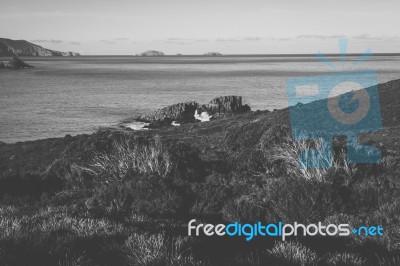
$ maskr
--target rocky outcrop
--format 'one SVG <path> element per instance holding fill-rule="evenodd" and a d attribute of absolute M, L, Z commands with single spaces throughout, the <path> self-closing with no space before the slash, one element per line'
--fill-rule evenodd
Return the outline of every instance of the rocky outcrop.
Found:
<path fill-rule="evenodd" d="M 203 55 L 207 56 L 222 56 L 222 54 L 218 52 L 208 52 Z"/>
<path fill-rule="evenodd" d="M 76 56 L 80 56 L 80 54 L 78 53 L 73 52 L 69 51 L 70 52 L 66 52 L 65 55 L 64 54 L 63 52 L 64 57 L 65 56 L 69 56 L 71 57 Z"/>
<path fill-rule="evenodd" d="M 63 52 L 47 49 L 35 44 L 29 42 L 24 40 L 15 40 L 0 38 L 0 56 L 11 56 L 15 55 L 20 56 L 78 56 L 78 53 L 68 52 Z"/>
<path fill-rule="evenodd" d="M 154 50 L 148 50 L 140 54 L 138 55 L 140 56 L 164 56 L 165 54 L 163 52 Z"/>
<path fill-rule="evenodd" d="M 198 113 L 207 112 L 209 115 L 213 115 L 215 117 L 224 116 L 228 114 L 234 114 L 246 112 L 251 110 L 251 109 L 247 104 L 245 105 L 242 104 L 242 97 L 240 96 L 223 96 L 214 99 L 207 104 L 203 105 L 201 105 L 198 109 Z"/>
<path fill-rule="evenodd" d="M 172 121 L 185 122 L 189 122 L 194 121 L 194 114 L 199 104 L 195 102 L 188 102 L 186 103 L 181 103 L 172 105 L 158 110 L 154 112 L 149 114 L 145 114 L 138 117 L 137 120 L 146 122 L 161 123 L 169 123 L 169 125 Z"/>
<path fill-rule="evenodd" d="M 30 68 L 34 67 L 28 64 L 27 64 L 17 57 L 18 56 L 13 56 L 13 57 L 7 64 L 7 68 L 13 69 Z"/>
<path fill-rule="evenodd" d="M 222 96 L 214 99 L 207 104 L 200 105 L 196 102 L 191 102 L 175 104 L 158 110 L 152 113 L 142 115 L 137 118 L 138 121 L 146 122 L 150 123 L 149 127 L 154 128 L 165 125 L 170 125 L 174 121 L 177 123 L 191 123 L 197 120 L 208 121 L 209 119 L 203 120 L 198 118 L 201 116 L 206 116 L 213 119 L 233 114 L 243 113 L 251 110 L 248 105 L 242 105 L 242 96 Z"/>

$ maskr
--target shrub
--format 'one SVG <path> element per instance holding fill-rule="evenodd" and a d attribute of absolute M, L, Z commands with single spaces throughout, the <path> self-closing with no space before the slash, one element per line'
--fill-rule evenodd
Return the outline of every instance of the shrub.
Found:
<path fill-rule="evenodd" d="M 197 216 L 199 215 L 203 217 L 210 216 L 221 216 L 223 206 L 230 199 L 231 189 L 228 185 L 204 183 L 205 184 L 193 184 L 188 194 L 194 196 L 195 200 L 190 209 L 190 213 Z"/>
<path fill-rule="evenodd" d="M 283 162 L 282 166 L 284 167 L 287 175 L 295 177 L 301 177 L 308 180 L 313 180 L 323 182 L 331 181 L 330 178 L 336 176 L 339 172 L 343 177 L 344 184 L 349 185 L 357 171 L 356 167 L 348 163 L 343 152 L 339 153 L 338 158 L 333 158 L 333 151 L 330 143 L 327 143 L 318 138 L 316 141 L 308 141 L 304 140 L 298 141 L 290 141 L 274 146 L 271 157 L 275 160 Z M 310 152 L 304 152 L 305 151 L 314 150 L 314 155 Z M 329 166 L 332 161 L 332 167 Z M 302 155 L 303 160 L 300 159 Z"/>
<path fill-rule="evenodd" d="M 153 141 L 143 144 L 129 137 L 125 137 L 121 139 L 113 141 L 110 151 L 105 153 L 95 153 L 91 164 L 87 167 L 83 167 L 83 169 L 90 173 L 95 175 L 100 180 L 108 183 L 114 181 L 126 179 L 136 173 L 148 174 L 153 175 L 157 175 L 163 178 L 167 177 L 173 168 L 174 164 L 169 153 L 162 143 L 159 137 L 156 137 Z"/>
<path fill-rule="evenodd" d="M 107 186 L 102 186 L 95 189 L 93 200 L 100 209 L 112 214 L 114 214 L 132 211 L 137 214 L 156 215 L 167 215 L 176 214 L 180 209 L 183 203 L 183 198 L 177 192 L 173 190 L 162 180 L 157 177 L 145 176 L 136 176 L 134 180 L 130 180 L 125 182 L 116 182 Z"/>
<path fill-rule="evenodd" d="M 324 220 L 325 218 L 338 212 L 343 212 L 345 208 L 345 203 L 347 198 L 343 196 L 339 188 L 335 188 L 332 184 L 309 180 L 290 177 L 282 177 L 280 178 L 271 178 L 263 180 L 262 188 L 253 185 L 248 193 L 242 193 L 233 200 L 228 201 L 224 206 L 223 213 L 225 220 L 230 221 L 252 222 L 257 221 L 276 222 L 280 221 L 287 222 L 296 222 L 311 223 Z"/>
<path fill-rule="evenodd" d="M 378 264 L 376 265 L 383 266 L 396 266 L 400 265 L 400 255 L 387 255 L 389 256 L 382 257 L 378 257 Z"/>
<path fill-rule="evenodd" d="M 183 245 L 185 241 L 181 238 L 177 238 L 169 239 L 164 233 L 151 235 L 145 234 L 141 235 L 135 233 L 127 239 L 124 245 L 124 253 L 130 265 L 138 265 L 145 266 L 149 265 L 154 266 L 158 265 L 162 266 L 171 265 L 202 265 L 202 263 L 195 260 L 188 250 L 184 250 Z"/>
<path fill-rule="evenodd" d="M 366 264 L 366 260 L 360 256 L 356 254 L 347 252 L 343 252 L 341 253 L 330 253 L 325 257 L 324 261 L 324 265 L 347 266 L 361 266 Z"/>
<path fill-rule="evenodd" d="M 58 266 L 78 266 L 91 265 L 92 263 L 89 258 L 87 260 L 85 252 L 78 256 L 74 254 L 72 254 L 67 250 L 61 257 L 58 262 Z"/>
<path fill-rule="evenodd" d="M 249 251 L 251 252 L 241 253 L 237 253 L 234 257 L 235 265 L 248 266 L 258 266 L 265 265 L 265 263 L 263 263 L 263 260 L 264 254 L 260 254 L 260 252 L 256 251 L 257 252 L 253 252 Z"/>
<path fill-rule="evenodd" d="M 311 248 L 306 247 L 298 242 L 277 242 L 271 250 L 268 250 L 268 253 L 272 256 L 278 259 L 284 263 L 287 264 L 312 265 L 318 263 L 318 257 L 314 250 L 309 249 Z"/>
<path fill-rule="evenodd" d="M 146 235 L 132 234 L 126 241 L 124 247 L 125 252 L 128 259 L 131 264 L 136 265 L 162 265 L 167 260 L 168 254 L 167 245 L 167 241 L 165 235 L 161 234 L 155 235 Z"/>
<path fill-rule="evenodd" d="M 254 194 L 250 195 L 243 195 L 229 202 L 224 206 L 223 213 L 224 220 L 230 222 L 237 221 L 242 223 L 262 221 L 266 219 L 266 216 L 268 211 L 265 207 L 263 203 L 262 198 L 260 196 L 261 192 L 259 195 Z"/>

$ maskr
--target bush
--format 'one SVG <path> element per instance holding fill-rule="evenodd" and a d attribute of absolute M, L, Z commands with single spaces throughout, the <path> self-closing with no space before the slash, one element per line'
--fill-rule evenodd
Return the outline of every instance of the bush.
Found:
<path fill-rule="evenodd" d="M 341 252 L 343 253 L 330 253 L 325 257 L 324 261 L 324 265 L 347 266 L 361 266 L 366 264 L 366 260 L 358 255 L 353 253 L 345 252 Z"/>
<path fill-rule="evenodd" d="M 125 182 L 116 182 L 107 186 L 104 185 L 95 189 L 94 194 L 94 210 L 96 210 L 96 206 L 105 211 L 112 214 L 131 212 L 138 214 L 153 215 L 160 215 L 162 216 L 176 214 L 180 211 L 183 203 L 183 198 L 175 191 L 170 188 L 167 183 L 155 176 L 137 176 L 133 179 Z"/>
<path fill-rule="evenodd" d="M 279 260 L 286 265 L 288 264 L 307 265 L 315 265 L 318 261 L 318 257 L 316 253 L 312 250 L 306 247 L 298 242 L 279 242 L 270 250 L 268 250 L 269 255 Z"/>
<path fill-rule="evenodd" d="M 272 159 L 276 161 L 281 161 L 287 175 L 321 182 L 330 182 L 339 174 L 343 176 L 343 182 L 345 185 L 349 185 L 357 171 L 356 167 L 348 163 L 343 152 L 339 153 L 338 158 L 333 158 L 333 152 L 331 144 L 319 139 L 315 141 L 305 141 L 307 140 L 285 142 L 275 146 L 272 150 Z M 314 155 L 310 152 L 306 152 L 307 151 L 314 150 Z M 304 158 L 301 161 L 300 158 Z M 332 162 L 332 168 L 330 166 Z"/>
<path fill-rule="evenodd" d="M 130 265 L 138 265 L 145 266 L 149 265 L 154 266 L 158 265 L 162 266 L 173 265 L 188 265 L 186 266 L 195 265 L 204 265 L 200 261 L 196 261 L 188 250 L 184 250 L 184 239 L 180 238 L 169 239 L 165 234 L 157 234 L 153 235 L 143 234 L 144 235 L 136 234 L 132 234 L 126 241 L 123 248 L 126 258 Z"/>
<path fill-rule="evenodd" d="M 347 193 L 347 189 L 340 187 L 338 188 L 328 183 L 323 183 L 316 181 L 294 178 L 272 178 L 264 180 L 261 188 L 254 185 L 248 193 L 243 193 L 226 203 L 223 209 L 224 219 L 228 221 L 253 222 L 257 221 L 276 222 L 280 221 L 289 223 L 294 222 L 313 223 L 316 221 L 322 221 L 327 217 L 344 211 L 346 207 Z"/>
<path fill-rule="evenodd" d="M 267 209 L 263 203 L 263 199 L 260 196 L 262 195 L 251 194 L 253 195 L 243 195 L 233 200 L 228 202 L 224 207 L 223 212 L 223 216 L 225 221 L 232 222 L 237 221 L 241 223 L 250 223 L 260 221 L 264 221 L 268 213 Z"/>
<path fill-rule="evenodd" d="M 131 177 L 138 173 L 144 174 L 157 175 L 163 178 L 167 178 L 169 174 L 172 170 L 174 165 L 171 156 L 162 143 L 159 137 L 145 144 L 139 143 L 138 141 L 127 136 L 121 139 L 113 141 L 110 151 L 105 153 L 95 153 L 91 164 L 87 167 L 81 167 L 86 171 L 94 175 L 96 180 L 109 183 L 110 182 L 121 180 Z"/>
<path fill-rule="evenodd" d="M 231 190 L 230 186 L 221 184 L 214 184 L 206 183 L 204 184 L 196 184 L 192 185 L 191 190 L 187 193 L 191 196 L 195 198 L 194 202 L 191 207 L 190 213 L 196 216 L 207 217 L 211 217 L 211 216 L 220 218 L 223 212 L 222 210 L 224 205 L 230 198 Z"/>

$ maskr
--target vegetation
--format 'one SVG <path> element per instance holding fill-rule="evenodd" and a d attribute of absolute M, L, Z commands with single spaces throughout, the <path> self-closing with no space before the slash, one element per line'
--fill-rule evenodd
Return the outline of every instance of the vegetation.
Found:
<path fill-rule="evenodd" d="M 346 148 L 342 139 L 335 139 L 333 147 L 333 167 L 326 169 L 299 168 L 298 159 L 300 152 L 314 145 L 326 149 L 321 142 L 296 142 L 291 139 L 287 109 L 271 112 L 251 112 L 204 123 L 187 124 L 180 127 L 141 132 L 113 129 L 102 129 L 93 134 L 6 145 L 0 144 L 0 265 L 320 265 L 398 265 L 400 261 L 400 150 L 398 121 L 383 117 L 386 124 L 382 131 L 361 136 L 361 141 L 381 148 L 383 158 L 379 164 L 349 164 L 346 160 Z M 187 222 L 192 219 L 210 223 L 249 222 L 261 221 L 265 222 L 348 223 L 353 226 L 366 225 L 381 225 L 384 229 L 384 237 L 369 237 L 352 235 L 347 237 L 291 237 L 285 243 L 275 238 L 258 237 L 248 242 L 242 237 L 187 237 Z"/>

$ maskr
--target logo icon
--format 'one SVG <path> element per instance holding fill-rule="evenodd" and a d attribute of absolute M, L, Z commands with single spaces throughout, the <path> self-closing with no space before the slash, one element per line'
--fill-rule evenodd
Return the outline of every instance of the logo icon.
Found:
<path fill-rule="evenodd" d="M 299 165 L 304 168 L 327 168 L 332 167 L 333 159 L 332 148 L 333 138 L 337 136 L 347 136 L 347 162 L 352 163 L 376 163 L 382 158 L 378 148 L 360 143 L 360 134 L 378 131 L 382 129 L 382 125 L 377 84 L 377 73 L 373 70 L 360 70 L 338 71 L 338 65 L 322 54 L 318 52 L 317 59 L 336 71 L 329 74 L 294 78 L 287 80 L 286 85 L 289 104 L 289 108 L 292 131 L 292 136 L 295 141 L 314 141 L 318 140 L 321 145 L 328 148 L 322 150 L 317 147 L 302 152 L 299 159 Z M 342 70 L 345 66 L 346 60 L 347 40 L 343 39 L 339 41 L 341 53 Z M 351 63 L 351 67 L 357 66 L 371 55 L 371 51 L 369 50 Z"/>

